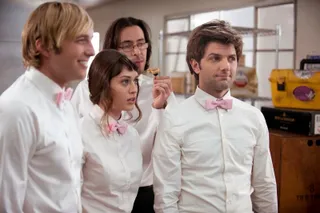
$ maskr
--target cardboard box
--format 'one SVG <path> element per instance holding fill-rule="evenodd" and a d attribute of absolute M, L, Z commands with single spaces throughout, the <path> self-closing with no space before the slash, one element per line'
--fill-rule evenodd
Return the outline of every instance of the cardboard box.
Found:
<path fill-rule="evenodd" d="M 171 75 L 171 83 L 172 81 L 173 92 L 177 94 L 190 95 L 194 94 L 196 86 L 196 84 L 194 76 L 189 73 L 191 72 L 172 72 Z"/>
<path fill-rule="evenodd" d="M 238 66 L 243 66 L 244 68 L 245 64 L 245 59 L 246 59 L 245 55 L 242 55 L 239 59 Z"/>
<path fill-rule="evenodd" d="M 270 150 L 272 157 L 277 184 L 278 194 L 279 213 L 320 213 L 320 171 L 319 167 L 320 163 L 320 136 L 306 136 L 289 133 L 282 131 L 270 130 Z"/>
<path fill-rule="evenodd" d="M 171 80 L 172 84 L 173 92 L 177 94 L 184 94 L 185 82 L 185 78 L 183 77 L 172 77 Z"/>

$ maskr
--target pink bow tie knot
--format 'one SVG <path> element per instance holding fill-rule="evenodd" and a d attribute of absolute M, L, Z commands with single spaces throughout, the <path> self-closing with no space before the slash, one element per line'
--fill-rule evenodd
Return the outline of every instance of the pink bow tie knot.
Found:
<path fill-rule="evenodd" d="M 72 87 L 67 89 L 60 92 L 56 95 L 56 102 L 59 108 L 62 108 L 63 106 L 64 101 L 67 100 L 71 100 L 72 95 L 73 91 Z"/>
<path fill-rule="evenodd" d="M 128 125 L 126 123 L 122 124 L 116 123 L 110 123 L 106 128 L 108 133 L 117 132 L 121 135 L 123 135 L 127 130 Z"/>
<path fill-rule="evenodd" d="M 207 100 L 205 104 L 205 108 L 208 110 L 217 108 L 218 107 L 224 109 L 231 109 L 232 107 L 232 99 L 227 99 L 223 100 L 218 100 L 214 101 L 210 100 Z"/>

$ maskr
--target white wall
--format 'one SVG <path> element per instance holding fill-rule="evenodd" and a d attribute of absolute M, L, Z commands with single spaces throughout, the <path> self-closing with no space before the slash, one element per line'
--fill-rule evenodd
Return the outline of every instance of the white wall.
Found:
<path fill-rule="evenodd" d="M 22 63 L 21 42 L 21 33 L 24 25 L 29 14 L 33 10 L 30 6 L 16 3 L 18 2 L 7 0 L 1 0 L 0 3 L 0 67 L 0 94 L 16 80 L 24 71 Z"/>
<path fill-rule="evenodd" d="M 145 20 L 150 25 L 152 33 L 152 37 L 153 53 L 151 59 L 152 66 L 159 66 L 159 32 L 164 29 L 164 18 L 167 16 L 179 14 L 184 14 L 214 10 L 232 9 L 256 5 L 286 2 L 291 2 L 287 0 L 230 0 L 173 0 L 125 0 L 112 3 L 101 7 L 88 10 L 95 23 L 95 31 L 98 31 L 101 35 L 101 41 L 103 43 L 104 35 L 111 22 L 117 18 L 125 16 L 131 16 Z"/>
<path fill-rule="evenodd" d="M 319 24 L 320 16 L 320 0 L 297 0 L 297 23 L 296 46 L 296 67 L 299 68 L 299 61 L 304 58 L 308 54 L 316 54 L 320 55 L 320 22 Z"/>

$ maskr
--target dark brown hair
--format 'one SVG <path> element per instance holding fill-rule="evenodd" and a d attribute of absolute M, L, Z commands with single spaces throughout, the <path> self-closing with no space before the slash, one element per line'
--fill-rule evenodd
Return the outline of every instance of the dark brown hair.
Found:
<path fill-rule="evenodd" d="M 190 72 L 194 75 L 196 80 L 199 81 L 199 76 L 194 71 L 190 63 L 192 59 L 196 60 L 199 64 L 203 57 L 207 46 L 211 42 L 215 42 L 223 44 L 233 44 L 235 48 L 238 62 L 242 54 L 243 45 L 242 36 L 234 29 L 231 26 L 228 22 L 221 20 L 215 20 L 206 23 L 199 26 L 193 30 L 189 39 L 187 47 L 187 54 L 186 59 Z"/>
<path fill-rule="evenodd" d="M 144 34 L 144 38 L 147 44 L 148 43 L 149 44 L 147 49 L 146 64 L 144 69 L 146 70 L 148 69 L 150 64 L 149 63 L 152 51 L 151 42 L 151 37 L 150 39 L 151 32 L 150 28 L 147 24 L 147 23 L 142 20 L 131 17 L 124 17 L 118 19 L 114 21 L 108 29 L 105 35 L 105 41 L 104 39 L 103 49 L 118 49 L 119 47 L 120 38 L 120 34 L 123 29 L 127 27 L 136 26 L 140 27 Z"/>
<path fill-rule="evenodd" d="M 88 76 L 88 84 L 90 96 L 90 99 L 93 104 L 97 104 L 103 107 L 104 114 L 101 120 L 102 124 L 108 123 L 108 113 L 112 106 L 113 102 L 110 85 L 111 79 L 120 74 L 124 67 L 131 71 L 137 72 L 137 66 L 132 62 L 123 54 L 115 50 L 111 49 L 103 50 L 96 55 L 89 69 Z M 142 115 L 141 111 L 136 101 L 135 105 L 138 111 L 139 115 L 134 121 L 137 121 L 141 119 Z M 139 84 L 138 89 L 137 98 L 139 93 Z"/>

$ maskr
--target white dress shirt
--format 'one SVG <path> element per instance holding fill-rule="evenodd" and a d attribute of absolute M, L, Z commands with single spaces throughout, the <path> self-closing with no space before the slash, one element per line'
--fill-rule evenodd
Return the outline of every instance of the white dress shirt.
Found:
<path fill-rule="evenodd" d="M 79 212 L 81 206 L 80 199 L 80 183 L 81 161 L 83 152 L 83 148 L 78 123 L 75 118 L 75 113 L 70 102 L 65 101 L 61 108 L 58 107 L 55 101 L 57 93 L 63 90 L 50 79 L 34 68 L 30 68 L 10 87 L 1 95 L 0 100 L 0 206 L 0 212 L 17 213 L 74 213 Z"/>
<path fill-rule="evenodd" d="M 153 184 L 152 152 L 156 133 L 159 122 L 162 116 L 164 110 L 160 109 L 159 110 L 152 107 L 153 99 L 152 95 L 153 79 L 145 75 L 140 74 L 139 77 L 139 83 L 140 87 L 138 99 L 138 106 L 142 112 L 142 116 L 141 120 L 137 122 L 132 122 L 137 116 L 137 111 L 135 108 L 131 113 L 133 116 L 129 122 L 138 132 L 140 136 L 141 146 L 143 158 L 143 174 L 141 184 L 140 186 L 149 186 Z M 83 80 L 85 81 L 80 82 L 76 89 L 71 101 L 79 115 L 82 117 L 89 113 L 93 105 L 89 98 L 89 93 L 88 84 L 87 80 Z M 167 102 L 170 107 L 176 104 L 176 100 L 173 92 L 169 97 Z M 123 117 L 128 118 L 127 114 Z"/>
<path fill-rule="evenodd" d="M 84 117 L 81 122 L 82 135 L 84 146 L 84 163 L 82 171 L 83 175 L 82 197 L 83 213 L 130 213 L 140 185 L 142 174 L 142 156 L 140 146 L 140 139 L 138 133 L 132 126 L 128 126 L 127 131 L 122 135 L 116 132 L 112 132 L 107 135 L 103 131 L 100 126 L 103 111 L 99 106 L 95 105 L 89 114 Z M 123 123 L 123 121 L 116 121 L 109 116 L 109 122 Z"/>
<path fill-rule="evenodd" d="M 269 149 L 269 140 L 268 131 L 264 117 L 258 109 L 230 96 L 229 91 L 223 99 L 233 99 L 233 107 L 229 110 L 218 108 L 206 111 L 205 106 L 206 99 L 217 100 L 197 87 L 196 94 L 165 113 L 162 121 L 159 127 L 153 154 L 155 203 L 155 212 L 160 213 L 250 213 L 254 211 L 258 213 L 277 213 L 277 198 L 275 177 Z"/>

